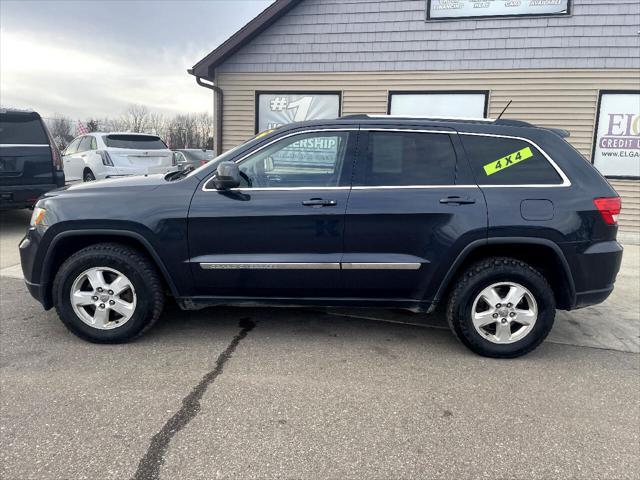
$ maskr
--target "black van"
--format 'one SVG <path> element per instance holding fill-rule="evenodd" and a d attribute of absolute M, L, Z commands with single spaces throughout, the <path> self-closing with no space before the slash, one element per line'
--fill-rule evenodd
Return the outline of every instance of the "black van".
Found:
<path fill-rule="evenodd" d="M 41 195 L 53 189 L 64 186 L 65 182 L 60 153 L 39 114 L 33 111 L 0 109 L 0 209 L 27 208 L 32 207 Z"/>

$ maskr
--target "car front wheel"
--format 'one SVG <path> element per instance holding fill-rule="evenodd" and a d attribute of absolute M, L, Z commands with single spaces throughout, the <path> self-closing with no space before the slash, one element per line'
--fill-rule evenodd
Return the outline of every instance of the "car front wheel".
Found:
<path fill-rule="evenodd" d="M 553 292 L 548 282 L 539 272 L 526 263 L 512 258 L 492 257 L 471 265 L 460 277 L 450 297 L 447 310 L 447 319 L 452 330 L 460 341 L 474 352 L 484 356 L 499 358 L 514 358 L 525 354 L 536 348 L 546 337 L 553 326 L 555 315 L 555 300 Z"/>
<path fill-rule="evenodd" d="M 159 318 L 164 302 L 164 294 L 161 280 L 155 267 L 146 257 L 137 251 L 124 245 L 105 243 L 88 247 L 77 252 L 64 262 L 54 279 L 53 292 L 57 313 L 67 328 L 81 338 L 98 343 L 120 343 L 134 339 L 148 329 Z"/>

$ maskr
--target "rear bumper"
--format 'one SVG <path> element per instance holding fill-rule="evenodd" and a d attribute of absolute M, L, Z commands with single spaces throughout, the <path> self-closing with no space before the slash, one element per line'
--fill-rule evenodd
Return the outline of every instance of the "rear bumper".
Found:
<path fill-rule="evenodd" d="M 36 202 L 39 197 L 48 192 L 57 188 L 64 186 L 64 177 L 63 175 L 60 183 L 56 178 L 56 183 L 32 185 L 0 186 L 0 209 L 10 209 L 31 208 Z"/>
<path fill-rule="evenodd" d="M 576 299 L 575 306 L 572 308 L 577 309 L 582 308 L 598 304 L 603 302 L 610 296 L 614 288 L 612 284 L 612 286 L 601 290 L 597 290 L 582 292 L 576 294 Z"/>
<path fill-rule="evenodd" d="M 593 244 L 580 253 L 575 255 L 570 261 L 576 288 L 575 300 L 572 309 L 582 308 L 601 303 L 607 299 L 614 289 L 614 284 L 621 265 L 623 248 L 617 241 L 606 241 Z"/>
<path fill-rule="evenodd" d="M 177 167 L 172 165 L 166 166 L 151 166 L 147 167 L 133 166 L 126 166 L 116 165 L 118 166 L 105 168 L 102 178 L 115 178 L 129 176 L 143 175 L 164 174 L 177 169 Z"/>

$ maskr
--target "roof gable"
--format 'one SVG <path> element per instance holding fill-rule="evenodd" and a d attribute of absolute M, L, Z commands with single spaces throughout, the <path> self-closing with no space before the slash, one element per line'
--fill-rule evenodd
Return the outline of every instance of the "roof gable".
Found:
<path fill-rule="evenodd" d="M 189 73 L 199 77 L 212 78 L 215 68 L 236 52 L 240 48 L 258 35 L 286 13 L 302 0 L 277 0 L 264 10 L 256 17 L 229 38 L 188 70 Z"/>

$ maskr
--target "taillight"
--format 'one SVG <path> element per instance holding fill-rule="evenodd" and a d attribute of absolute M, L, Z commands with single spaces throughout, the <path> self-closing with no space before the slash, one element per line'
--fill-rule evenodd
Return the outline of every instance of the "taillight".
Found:
<path fill-rule="evenodd" d="M 201 160 L 200 162 L 200 166 L 202 166 L 206 164 L 207 163 L 209 162 L 206 160 Z"/>
<path fill-rule="evenodd" d="M 604 198 L 598 198 L 594 199 L 594 203 L 601 215 L 606 224 L 611 225 L 617 225 L 618 221 L 618 217 L 620 213 L 621 209 L 621 201 L 620 197 L 608 197 Z"/>
<path fill-rule="evenodd" d="M 103 165 L 108 166 L 114 166 L 109 154 L 107 151 L 98 150 L 97 152 L 100 156 L 102 160 Z"/>
<path fill-rule="evenodd" d="M 51 147 L 52 162 L 55 169 L 59 171 L 63 169 L 61 155 L 57 147 L 53 142 L 52 140 L 50 149 Z"/>
<path fill-rule="evenodd" d="M 52 161 L 55 170 L 61 171 L 63 168 L 62 158 L 59 150 L 51 134 L 42 121 L 42 125 L 48 137 L 51 151 Z"/>

